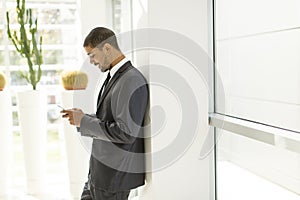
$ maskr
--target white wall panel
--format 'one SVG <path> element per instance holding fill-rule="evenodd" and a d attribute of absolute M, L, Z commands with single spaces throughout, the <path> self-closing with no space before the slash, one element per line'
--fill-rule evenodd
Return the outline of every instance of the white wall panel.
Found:
<path fill-rule="evenodd" d="M 150 51 L 150 65 L 154 65 L 158 64 L 167 67 L 181 75 L 187 83 L 194 87 L 190 87 L 195 93 L 197 99 L 201 99 L 197 102 L 199 109 L 199 123 L 198 131 L 194 140 L 181 157 L 172 164 L 152 173 L 150 185 L 152 195 L 152 199 L 158 200 L 173 199 L 171 200 L 192 199 L 212 200 L 214 195 L 213 170 L 213 153 L 209 154 L 206 159 L 200 160 L 199 157 L 203 142 L 208 131 L 207 121 L 208 105 L 209 96 L 204 82 L 199 84 L 197 75 L 190 64 L 180 57 L 169 52 L 159 51 Z M 206 51 L 208 51 L 208 18 L 207 16 L 208 10 L 207 0 L 190 0 L 186 1 L 158 0 L 150 0 L 148 6 L 148 17 L 149 27 L 172 30 L 189 38 L 202 47 Z M 177 137 L 178 129 L 181 125 L 181 111 L 176 100 L 168 97 L 169 91 L 152 87 L 151 90 L 152 105 L 156 102 L 161 105 L 166 105 L 164 110 L 168 121 L 165 128 L 156 136 L 152 140 L 152 151 L 156 152 L 169 145 Z M 150 81 L 155 79 L 150 66 Z M 207 60 L 203 60 L 203 65 L 208 66 Z M 153 160 L 153 166 L 156 164 L 157 160 Z M 173 82 L 179 82 L 175 78 Z M 174 41 L 175 44 L 180 41 Z M 177 45 L 186 45 L 181 43 Z"/>
<path fill-rule="evenodd" d="M 217 46 L 217 67 L 218 71 L 221 75 L 225 89 L 226 97 L 226 102 L 230 102 L 226 108 L 226 113 L 235 116 L 254 119 L 258 121 L 280 126 L 282 124 L 286 128 L 300 129 L 298 125 L 299 115 L 299 110 L 293 108 L 298 108 L 300 104 L 300 88 L 300 36 L 299 38 L 300 30 L 293 30 L 274 33 L 219 42 Z"/>
<path fill-rule="evenodd" d="M 218 40 L 221 39 L 227 39 L 232 37 L 243 36 L 251 34 L 274 31 L 283 29 L 287 29 L 291 28 L 300 27 L 300 0 L 223 0 L 221 1 L 216 1 L 217 11 L 217 19 L 218 27 L 216 36 Z"/>

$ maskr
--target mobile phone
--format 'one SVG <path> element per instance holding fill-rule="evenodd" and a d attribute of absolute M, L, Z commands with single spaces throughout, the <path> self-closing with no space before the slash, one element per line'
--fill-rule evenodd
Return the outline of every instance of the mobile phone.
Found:
<path fill-rule="evenodd" d="M 66 109 L 61 106 L 57 104 L 57 106 L 63 110 L 64 110 Z"/>

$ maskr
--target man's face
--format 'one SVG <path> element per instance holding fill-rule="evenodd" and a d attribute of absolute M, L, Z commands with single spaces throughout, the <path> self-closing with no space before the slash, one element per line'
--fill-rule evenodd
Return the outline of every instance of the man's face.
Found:
<path fill-rule="evenodd" d="M 109 64 L 106 56 L 104 51 L 96 47 L 97 48 L 93 48 L 89 46 L 85 46 L 87 47 L 84 47 L 86 52 L 89 57 L 90 61 L 90 63 L 95 65 L 96 66 L 103 72 L 104 72 L 109 69 L 110 64 Z"/>

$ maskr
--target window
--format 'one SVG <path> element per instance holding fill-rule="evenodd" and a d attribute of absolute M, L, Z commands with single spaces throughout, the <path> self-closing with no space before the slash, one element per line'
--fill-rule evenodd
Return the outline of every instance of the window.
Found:
<path fill-rule="evenodd" d="M 67 170 L 61 168 L 61 164 L 64 159 L 61 149 L 61 125 L 59 108 L 53 104 L 60 103 L 60 94 L 62 86 L 60 84 L 60 72 L 65 69 L 70 69 L 79 68 L 81 64 L 81 55 L 82 49 L 78 47 L 78 43 L 81 43 L 79 24 L 78 17 L 77 0 L 26 0 L 26 7 L 33 9 L 33 15 L 38 17 L 38 25 L 39 35 L 43 35 L 43 52 L 44 64 L 41 66 L 43 75 L 39 83 L 38 88 L 45 88 L 47 91 L 48 98 L 47 120 L 48 118 L 47 153 L 47 174 L 59 176 Z M 24 180 L 25 174 L 23 162 L 22 145 L 19 127 L 16 94 L 19 91 L 26 89 L 31 89 L 27 82 L 19 77 L 19 70 L 28 70 L 27 64 L 25 59 L 19 56 L 11 42 L 8 40 L 6 32 L 6 11 L 10 11 L 11 29 L 19 30 L 16 22 L 16 15 L 15 10 L 16 4 L 16 0 L 3 0 L 0 4 L 0 9 L 1 13 L 0 20 L 0 71 L 4 72 L 8 79 L 8 84 L 7 88 L 10 92 L 12 97 L 13 136 L 14 148 L 14 153 L 12 174 L 18 174 L 12 178 L 12 187 L 17 187 L 19 191 L 25 191 L 25 184 Z M 62 185 L 61 181 L 67 180 L 67 176 L 66 179 L 55 180 L 55 185 Z M 69 191 L 65 187 L 63 191 Z M 62 184 L 67 186 L 67 183 Z"/>
<path fill-rule="evenodd" d="M 268 0 L 260 1 L 245 1 L 227 0 L 220 2 L 216 2 L 216 68 L 220 75 L 225 89 L 226 101 L 225 110 L 220 109 L 217 102 L 217 112 L 236 117 L 245 118 L 259 122 L 296 131 L 300 131 L 300 98 L 299 94 L 300 86 L 300 59 L 299 55 L 300 50 L 299 7 L 299 2 L 294 0 L 282 1 L 272 1 Z"/>
<path fill-rule="evenodd" d="M 227 0 L 223 1 L 214 1 L 215 23 L 214 29 L 215 35 L 214 41 L 215 45 L 215 68 L 220 78 L 215 75 L 215 112 L 211 117 L 211 125 L 216 127 L 216 136 L 217 195 L 219 200 L 223 200 L 248 199 L 299 199 L 300 192 L 298 183 L 300 179 L 299 172 L 300 154 L 299 144 L 300 120 L 299 92 L 300 88 L 300 60 L 299 54 L 300 50 L 299 27 L 299 2 L 295 0 L 282 1 L 258 0 L 250 1 Z M 225 93 L 225 100 L 222 96 L 222 85 Z"/>
<path fill-rule="evenodd" d="M 50 1 L 27 1 L 26 4 L 27 8 L 32 8 L 34 16 L 38 16 L 39 34 L 43 36 L 43 51 L 44 63 L 42 67 L 45 76 L 42 77 L 41 85 L 45 85 L 46 81 L 42 79 L 47 79 L 47 75 L 51 76 L 51 71 L 55 70 L 57 71 L 66 68 L 74 68 L 78 63 L 80 53 L 77 47 L 78 39 L 77 33 L 79 32 L 77 24 L 77 8 L 76 1 L 64 1 L 60 2 L 54 0 Z M 11 85 L 18 85 L 23 82 L 17 77 L 17 71 L 21 69 L 23 70 L 27 68 L 25 59 L 20 57 L 15 50 L 12 44 L 6 37 L 6 28 L 4 24 L 5 22 L 2 15 L 0 29 L 0 37 L 1 43 L 0 50 L 9 49 L 8 58 L 1 59 L 1 69 L 6 72 L 7 68 L 12 73 L 10 74 L 11 80 Z M 10 12 L 11 23 L 15 23 L 16 18 L 15 7 L 16 6 L 14 1 L 4 1 L 2 4 L 2 8 Z M 17 25 L 11 25 L 12 29 L 17 29 Z M 3 57 L 3 51 L 1 51 L 1 58 Z M 58 81 L 51 84 L 57 85 Z M 50 73 L 46 72 L 50 71 Z"/>
<path fill-rule="evenodd" d="M 76 0 L 71 0 L 57 1 L 55 0 L 45 1 L 30 0 L 25 2 L 27 7 L 33 9 L 33 16 L 38 16 L 38 23 L 39 35 L 43 35 L 43 52 L 44 64 L 42 65 L 43 75 L 38 87 L 48 87 L 50 93 L 56 93 L 60 87 L 59 82 L 60 76 L 60 72 L 64 69 L 76 68 L 78 64 L 81 53 L 81 49 L 77 49 L 79 29 L 78 28 L 77 5 Z M 19 56 L 11 42 L 7 39 L 6 30 L 6 22 L 5 15 L 1 15 L 0 20 L 0 70 L 6 72 L 9 79 L 10 87 L 14 95 L 16 90 L 22 89 L 19 87 L 28 85 L 25 80 L 19 77 L 19 70 L 27 70 L 27 64 L 25 59 Z M 18 28 L 16 22 L 15 1 L 11 0 L 5 0 L 0 5 L 1 12 L 9 11 L 11 22 L 11 28 L 17 30 Z M 51 100 L 50 104 L 56 102 Z"/>

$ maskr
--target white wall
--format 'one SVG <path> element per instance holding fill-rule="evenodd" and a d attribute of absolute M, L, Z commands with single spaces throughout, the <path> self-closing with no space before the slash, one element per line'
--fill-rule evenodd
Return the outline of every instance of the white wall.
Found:
<path fill-rule="evenodd" d="M 200 109 L 199 115 L 198 130 L 196 137 L 182 157 L 172 164 L 152 173 L 145 193 L 148 199 L 162 200 L 169 199 L 175 200 L 188 199 L 200 199 L 204 200 L 213 199 L 213 161 L 213 152 L 209 156 L 202 160 L 199 159 L 201 149 L 208 130 L 207 124 L 208 104 L 208 93 L 204 82 L 199 82 L 190 65 L 179 56 L 165 51 L 153 50 L 149 50 L 150 74 L 150 82 L 156 80 L 156 75 L 150 67 L 157 64 L 165 66 L 182 75 L 191 86 L 196 96 L 198 106 Z M 148 2 L 148 27 L 172 30 L 189 38 L 199 45 L 206 51 L 208 51 L 208 26 L 207 22 L 208 18 L 207 1 L 203 0 L 176 1 L 170 0 L 152 0 Z M 177 132 L 181 124 L 181 112 L 177 102 L 172 93 L 161 87 L 152 85 L 151 89 L 151 106 L 160 105 L 164 109 L 167 121 L 162 131 L 156 136 L 152 138 L 151 142 L 152 152 L 156 152 L 168 147 L 177 136 Z M 153 157 L 152 164 L 153 168 L 159 161 L 159 159 Z M 174 44 L 183 45 L 178 41 L 174 41 Z M 203 61 L 203 65 L 207 65 L 207 61 Z M 159 41 L 161 37 L 155 38 Z M 160 117 L 158 115 L 151 117 Z M 174 82 L 179 81 L 175 79 Z"/>
<path fill-rule="evenodd" d="M 98 26 L 108 26 L 110 21 L 110 17 L 109 13 L 110 11 L 107 4 L 108 1 L 104 0 L 91 0 L 87 1 L 79 0 L 80 9 L 79 7 L 80 12 L 81 30 L 83 38 L 94 28 Z"/>
<path fill-rule="evenodd" d="M 110 5 L 108 0 L 92 0 L 86 1 L 82 0 L 78 0 L 78 6 L 80 21 L 81 32 L 79 38 L 79 44 L 78 48 L 80 49 L 82 58 L 82 63 L 78 63 L 80 70 L 84 71 L 88 74 L 89 80 L 88 86 L 87 90 L 94 94 L 96 102 L 98 91 L 100 90 L 101 84 L 100 82 L 102 77 L 105 76 L 98 68 L 90 64 L 89 60 L 83 47 L 83 43 L 85 38 L 92 29 L 101 26 L 111 28 L 111 14 Z"/>

